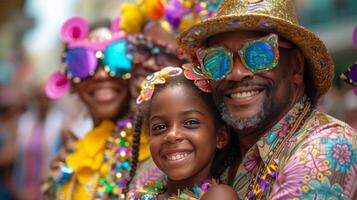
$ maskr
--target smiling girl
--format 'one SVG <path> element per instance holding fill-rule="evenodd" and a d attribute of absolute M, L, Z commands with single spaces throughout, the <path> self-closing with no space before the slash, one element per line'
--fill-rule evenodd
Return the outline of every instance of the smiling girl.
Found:
<path fill-rule="evenodd" d="M 208 199 L 215 199 L 219 193 L 220 199 L 237 199 L 236 193 L 229 187 L 224 185 L 218 185 L 216 179 L 231 162 L 227 162 L 229 157 L 235 157 L 233 152 L 228 148 L 232 145 L 228 143 L 229 137 L 227 132 L 227 128 L 221 120 L 212 99 L 211 95 L 202 91 L 182 75 L 182 68 L 166 67 L 160 71 L 148 76 L 142 85 L 143 87 L 140 95 L 137 101 L 139 103 L 146 101 L 142 106 L 141 114 L 138 118 L 135 128 L 133 148 L 137 147 L 137 139 L 139 139 L 141 130 L 146 128 L 150 134 L 150 149 L 152 157 L 155 163 L 167 176 L 167 183 L 165 184 L 159 181 L 148 182 L 143 190 L 131 191 L 126 198 L 131 199 Z M 132 162 L 132 169 L 135 169 L 136 162 Z"/>

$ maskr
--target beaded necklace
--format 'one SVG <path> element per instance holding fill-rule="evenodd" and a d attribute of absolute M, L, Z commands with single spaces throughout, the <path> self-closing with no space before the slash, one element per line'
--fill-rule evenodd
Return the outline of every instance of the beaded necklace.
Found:
<path fill-rule="evenodd" d="M 275 180 L 278 176 L 278 169 L 279 171 L 278 164 L 274 163 L 274 159 L 284 148 L 291 137 L 295 134 L 297 130 L 299 130 L 306 120 L 310 115 L 312 111 L 311 104 L 305 96 L 302 101 L 302 105 L 300 105 L 299 110 L 297 114 L 292 116 L 288 123 L 289 123 L 289 126 L 284 137 L 280 140 L 278 142 L 271 151 L 274 152 L 267 162 L 269 164 L 264 164 L 264 162 L 261 162 L 258 168 L 258 171 L 255 177 L 250 179 L 249 186 L 249 191 L 246 195 L 244 199 L 247 200 L 251 200 L 258 199 L 263 193 L 270 183 Z"/>
<path fill-rule="evenodd" d="M 132 130 L 132 123 L 130 119 L 126 119 L 118 122 L 116 127 L 112 134 L 107 140 L 105 145 L 104 158 L 102 165 L 100 168 L 100 175 L 93 197 L 95 200 L 111 198 L 112 199 L 125 199 L 125 194 L 123 194 L 123 190 L 127 183 L 130 170 L 130 163 L 131 151 L 128 146 L 127 137 L 127 132 Z"/>
<path fill-rule="evenodd" d="M 125 195 L 123 192 L 128 180 L 130 169 L 131 150 L 127 140 L 127 136 L 132 130 L 132 120 L 128 119 L 117 121 L 117 125 L 114 129 L 111 134 L 106 140 L 103 161 L 99 168 L 99 172 L 93 177 L 97 180 L 93 187 L 88 188 L 92 195 L 90 199 L 98 200 L 105 199 L 125 199 Z M 60 187 L 69 182 L 70 191 L 67 196 L 60 192 L 59 199 L 72 199 L 72 193 L 75 188 L 76 178 L 76 174 L 67 164 L 63 164 L 58 171 L 55 178 Z"/>
<path fill-rule="evenodd" d="M 135 200 L 139 199 L 152 200 L 158 200 L 160 195 L 163 195 L 166 191 L 167 189 L 165 185 L 159 180 L 155 181 L 152 181 L 148 182 L 144 185 L 144 189 L 137 190 L 133 191 L 130 191 L 128 195 L 128 200 Z M 213 179 L 208 179 L 200 182 L 199 186 L 195 186 L 191 189 L 185 189 L 181 191 L 178 191 L 178 193 L 174 195 L 172 195 L 164 199 L 171 200 L 200 200 L 202 197 L 212 186 L 217 185 L 217 182 Z"/>

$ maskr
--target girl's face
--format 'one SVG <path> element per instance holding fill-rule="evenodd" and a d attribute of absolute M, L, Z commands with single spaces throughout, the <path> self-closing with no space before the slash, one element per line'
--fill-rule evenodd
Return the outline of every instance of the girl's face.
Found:
<path fill-rule="evenodd" d="M 128 81 L 118 78 L 111 77 L 100 67 L 94 75 L 94 76 L 88 79 L 81 81 L 80 83 L 74 84 L 74 89 L 79 95 L 81 99 L 87 106 L 96 124 L 105 119 L 111 119 L 117 117 L 120 113 L 124 111 L 127 102 L 129 98 Z"/>
<path fill-rule="evenodd" d="M 153 97 L 151 107 L 149 118 L 150 146 L 152 157 L 157 166 L 172 180 L 178 181 L 193 178 L 200 180 L 206 179 L 210 172 L 212 163 L 215 153 L 219 134 L 215 125 L 214 117 L 211 111 L 203 100 L 189 88 L 181 85 L 172 85 L 163 89 Z"/>

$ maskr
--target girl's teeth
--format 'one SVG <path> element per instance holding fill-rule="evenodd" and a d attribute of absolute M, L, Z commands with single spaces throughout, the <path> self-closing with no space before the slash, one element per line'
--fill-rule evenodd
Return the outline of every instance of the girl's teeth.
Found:
<path fill-rule="evenodd" d="M 171 161 L 179 160 L 184 158 L 189 154 L 187 153 L 176 153 L 168 155 L 167 154 L 167 159 Z"/>
<path fill-rule="evenodd" d="M 231 94 L 231 98 L 245 98 L 255 96 L 260 93 L 258 92 L 260 91 L 249 91 L 247 92 L 239 92 Z"/>

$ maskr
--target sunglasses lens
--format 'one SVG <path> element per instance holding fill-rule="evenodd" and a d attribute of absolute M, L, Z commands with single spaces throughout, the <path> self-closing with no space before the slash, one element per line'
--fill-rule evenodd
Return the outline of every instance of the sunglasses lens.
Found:
<path fill-rule="evenodd" d="M 127 52 L 127 42 L 123 40 L 121 40 L 113 43 L 108 46 L 104 52 L 104 57 L 103 61 L 104 65 L 108 67 L 111 74 L 113 74 L 119 77 L 121 77 L 125 74 L 129 72 L 131 70 L 132 62 L 131 64 L 132 59 L 133 58 L 129 56 Z"/>
<path fill-rule="evenodd" d="M 219 48 L 214 49 L 214 48 L 203 50 L 199 50 L 197 54 L 198 56 L 199 61 L 202 67 L 202 71 L 210 78 L 214 80 L 219 80 L 224 79 L 226 75 L 230 73 L 232 69 L 232 53 L 228 51 L 227 51 L 226 51 L 223 47 Z"/>
<path fill-rule="evenodd" d="M 264 70 L 268 70 L 274 68 L 276 65 L 274 67 L 275 53 L 273 48 L 269 43 L 265 42 L 256 42 L 247 48 L 244 54 L 244 60 L 246 64 L 250 71 L 257 72 Z"/>
<path fill-rule="evenodd" d="M 68 50 L 66 56 L 65 61 L 68 67 L 68 73 L 75 77 L 81 78 L 85 78 L 89 76 L 94 73 L 98 63 L 97 59 L 94 52 L 90 50 L 83 48 L 74 48 Z"/>

